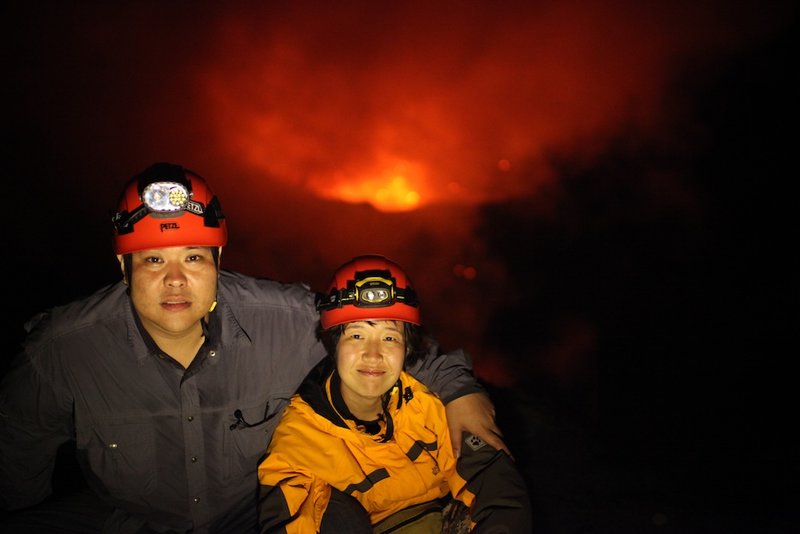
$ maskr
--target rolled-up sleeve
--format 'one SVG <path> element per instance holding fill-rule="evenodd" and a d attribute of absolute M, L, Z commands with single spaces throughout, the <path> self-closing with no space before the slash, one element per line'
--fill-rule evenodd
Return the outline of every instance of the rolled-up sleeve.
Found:
<path fill-rule="evenodd" d="M 473 373 L 469 354 L 461 349 L 443 354 L 437 353 L 439 347 L 433 347 L 426 358 L 422 359 L 413 366 L 408 367 L 407 371 L 418 379 L 439 396 L 445 404 L 457 398 L 471 393 L 484 392 L 483 388 L 476 379 Z"/>

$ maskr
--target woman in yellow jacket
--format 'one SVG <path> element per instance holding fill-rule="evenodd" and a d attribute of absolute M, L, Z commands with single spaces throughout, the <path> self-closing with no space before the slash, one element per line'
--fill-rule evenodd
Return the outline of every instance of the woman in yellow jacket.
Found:
<path fill-rule="evenodd" d="M 284 413 L 259 470 L 262 532 L 312 533 L 321 532 L 321 521 L 332 494 L 341 492 L 356 499 L 367 513 L 374 532 L 495 532 L 524 533 L 530 532 L 530 505 L 522 478 L 507 455 L 490 447 L 472 435 L 466 436 L 461 459 L 455 459 L 442 402 L 421 383 L 402 369 L 427 351 L 429 339 L 421 327 L 417 300 L 408 278 L 398 265 L 380 256 L 360 256 L 341 266 L 334 277 L 327 300 L 321 302 L 321 337 L 336 367 L 321 380 L 307 380 Z"/>

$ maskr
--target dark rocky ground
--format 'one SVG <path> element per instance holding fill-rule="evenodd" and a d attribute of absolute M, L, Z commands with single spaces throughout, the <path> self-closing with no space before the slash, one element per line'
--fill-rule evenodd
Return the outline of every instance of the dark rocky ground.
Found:
<path fill-rule="evenodd" d="M 716 435 L 693 431 L 679 437 L 651 426 L 617 427 L 548 408 L 528 393 L 494 390 L 493 394 L 500 412 L 500 421 L 513 452 L 529 486 L 534 509 L 535 532 L 559 534 L 596 533 L 796 533 L 800 527 L 800 485 L 797 478 L 796 448 L 788 442 L 769 442 L 776 434 L 767 432 L 752 441 L 764 440 L 760 448 L 732 441 L 742 438 L 738 432 L 715 429 Z"/>

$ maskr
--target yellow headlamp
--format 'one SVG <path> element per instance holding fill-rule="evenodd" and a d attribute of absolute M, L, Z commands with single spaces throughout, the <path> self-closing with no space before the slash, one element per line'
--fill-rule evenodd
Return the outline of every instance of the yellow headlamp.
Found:
<path fill-rule="evenodd" d="M 373 276 L 356 281 L 354 289 L 356 305 L 360 305 L 366 307 L 377 306 L 384 306 L 393 303 L 395 299 L 395 287 L 393 279 Z"/>

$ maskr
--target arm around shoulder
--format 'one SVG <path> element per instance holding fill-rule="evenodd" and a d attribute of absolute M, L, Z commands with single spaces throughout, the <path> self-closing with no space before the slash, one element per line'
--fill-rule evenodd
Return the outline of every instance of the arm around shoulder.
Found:
<path fill-rule="evenodd" d="M 439 396 L 445 404 L 461 396 L 484 391 L 483 387 L 478 382 L 473 373 L 471 361 L 469 354 L 461 349 L 445 353 L 439 352 L 439 346 L 435 344 L 430 348 L 426 357 L 421 359 L 413 365 L 408 367 L 407 371 L 418 379 Z"/>
<path fill-rule="evenodd" d="M 446 407 L 448 423 L 453 447 L 457 456 L 460 452 L 462 433 L 468 432 L 476 435 L 495 448 L 511 454 L 502 438 L 502 433 L 496 423 L 494 406 L 488 395 L 473 374 L 469 355 L 463 349 L 443 354 L 438 353 L 438 346 L 434 345 L 426 356 L 407 370 L 440 396 Z"/>

